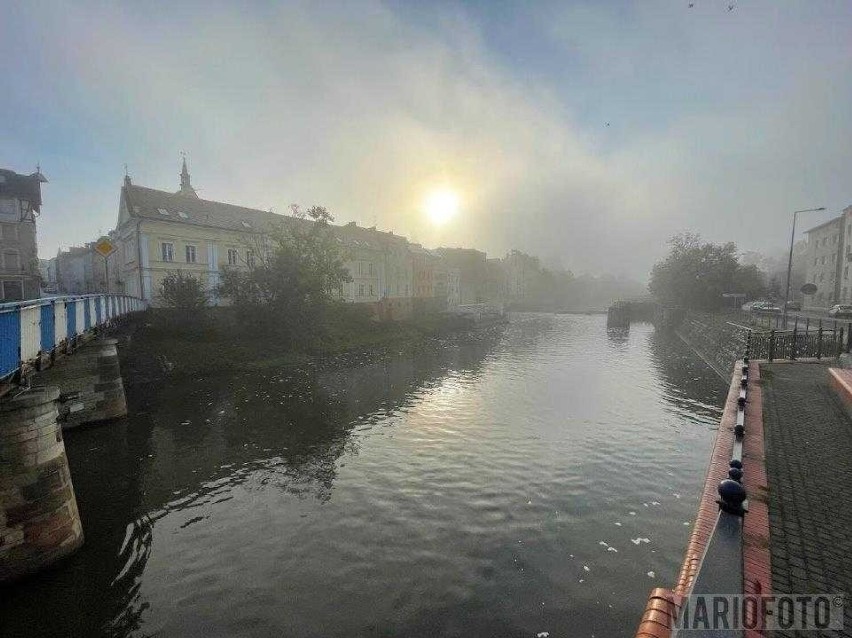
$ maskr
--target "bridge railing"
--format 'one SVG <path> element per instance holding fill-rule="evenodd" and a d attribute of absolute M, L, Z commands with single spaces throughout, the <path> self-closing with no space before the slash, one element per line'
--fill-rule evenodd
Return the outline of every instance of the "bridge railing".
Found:
<path fill-rule="evenodd" d="M 146 303 L 138 298 L 122 294 L 91 294 L 61 296 L 5 303 L 0 303 L 0 381 L 5 380 L 22 370 L 25 365 L 39 361 L 40 357 L 54 353 L 58 348 L 71 344 L 80 337 L 123 316 L 146 308 Z"/>

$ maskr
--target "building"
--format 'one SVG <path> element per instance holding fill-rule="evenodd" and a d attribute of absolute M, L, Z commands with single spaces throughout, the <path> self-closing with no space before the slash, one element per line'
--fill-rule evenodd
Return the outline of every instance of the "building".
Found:
<path fill-rule="evenodd" d="M 57 260 L 55 257 L 50 259 L 39 259 L 39 271 L 41 278 L 41 289 L 42 293 L 50 294 L 54 294 L 58 292 L 57 277 Z"/>
<path fill-rule="evenodd" d="M 163 280 L 168 273 L 178 271 L 190 274 L 205 283 L 213 304 L 221 303 L 216 294 L 221 274 L 225 268 L 249 268 L 267 258 L 271 251 L 270 235 L 288 225 L 310 223 L 290 216 L 199 198 L 191 184 L 189 171 L 184 159 L 180 176 L 180 188 L 176 193 L 134 185 L 128 175 L 121 190 L 117 228 L 112 234 L 118 249 L 112 258 L 117 262 L 114 268 L 110 261 L 110 281 L 117 272 L 115 287 L 142 298 L 155 305 L 159 303 Z M 393 233 L 360 227 L 353 222 L 342 226 L 331 226 L 341 246 L 345 266 L 353 280 L 342 285 L 339 293 L 341 298 L 354 303 L 377 303 L 386 300 L 400 300 L 413 298 L 413 268 L 407 240 Z"/>
<path fill-rule="evenodd" d="M 843 210 L 841 215 L 808 230 L 808 246 L 806 283 L 811 283 L 817 286 L 817 293 L 805 297 L 805 305 L 813 307 L 826 307 L 839 303 L 852 303 L 852 279 L 850 279 L 850 264 L 852 264 L 852 205 Z"/>
<path fill-rule="evenodd" d="M 163 279 L 171 272 L 181 271 L 197 278 L 205 284 L 213 304 L 218 304 L 217 290 L 221 272 L 226 268 L 248 268 L 267 256 L 269 250 L 268 235 L 287 223 L 299 223 L 296 219 L 266 211 L 202 199 L 191 185 L 190 176 L 184 159 L 180 176 L 180 188 L 176 193 L 134 185 L 128 175 L 121 190 L 117 228 L 112 234 L 118 249 L 113 257 L 118 285 L 128 294 L 138 296 L 155 305 L 159 304 Z"/>
<path fill-rule="evenodd" d="M 504 303 L 507 297 L 507 276 L 504 261 L 498 258 L 490 258 L 486 260 L 486 271 L 487 275 L 486 284 L 486 298 L 489 302 L 496 303 Z"/>
<path fill-rule="evenodd" d="M 63 251 L 59 251 L 56 258 L 56 282 L 58 292 L 64 294 L 87 294 L 99 291 L 94 270 L 93 250 L 89 244 L 85 246 L 75 246 Z M 103 285 L 103 281 L 98 282 Z"/>
<path fill-rule="evenodd" d="M 384 299 L 404 299 L 413 297 L 413 265 L 408 242 L 405 238 L 390 232 L 380 231 L 373 227 L 367 228 L 359 227 L 354 221 L 342 226 L 333 226 L 333 231 L 343 246 L 344 265 L 353 280 L 344 286 L 341 295 L 346 300 L 357 303 L 378 302 Z"/>
<path fill-rule="evenodd" d="M 519 301 L 529 298 L 534 292 L 541 275 L 541 267 L 539 259 L 517 250 L 511 250 L 503 260 L 506 277 L 506 297 L 512 300 Z"/>
<path fill-rule="evenodd" d="M 457 269 L 459 277 L 459 295 L 461 304 L 480 303 L 486 300 L 487 277 L 486 254 L 478 250 L 466 248 L 438 248 L 435 252 L 443 259 L 448 269 Z"/>
<path fill-rule="evenodd" d="M 23 175 L 7 169 L 0 169 L 0 301 L 10 301 L 37 298 L 40 294 L 40 278 L 37 250 L 36 221 L 41 209 L 41 184 L 48 182 L 39 170 L 29 175 Z"/>
<path fill-rule="evenodd" d="M 436 296 L 435 289 L 435 267 L 440 258 L 419 244 L 411 244 L 410 249 L 413 267 L 413 284 L 414 296 L 419 299 L 430 299 Z"/>
<path fill-rule="evenodd" d="M 455 308 L 461 303 L 460 288 L 460 272 L 458 268 L 448 266 L 444 259 L 438 257 L 433 268 L 433 290 L 435 298 L 445 300 L 447 309 Z"/>

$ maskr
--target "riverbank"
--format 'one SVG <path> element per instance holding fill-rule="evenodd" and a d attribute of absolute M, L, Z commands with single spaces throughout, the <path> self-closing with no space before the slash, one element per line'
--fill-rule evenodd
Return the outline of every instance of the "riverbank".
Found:
<path fill-rule="evenodd" d="M 398 355 L 415 352 L 438 340 L 456 338 L 474 332 L 473 324 L 467 319 L 446 315 L 432 314 L 405 321 L 381 322 L 366 320 L 349 312 L 330 313 L 322 331 L 318 331 L 314 338 L 295 344 L 283 343 L 267 331 L 246 329 L 232 308 L 213 308 L 202 317 L 192 317 L 178 312 L 159 309 L 147 311 L 131 318 L 115 331 L 119 339 L 122 373 L 127 384 L 152 381 L 167 377 L 185 377 L 230 375 L 237 371 L 257 371 L 322 362 L 352 363 L 373 361 L 393 354 Z"/>

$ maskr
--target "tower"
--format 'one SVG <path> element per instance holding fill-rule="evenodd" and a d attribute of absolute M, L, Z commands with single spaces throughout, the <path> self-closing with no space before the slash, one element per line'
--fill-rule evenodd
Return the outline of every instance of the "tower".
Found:
<path fill-rule="evenodd" d="M 185 154 L 183 154 L 182 169 L 180 176 L 180 189 L 177 194 L 198 198 L 198 196 L 191 184 L 190 179 L 190 175 L 188 171 Z"/>

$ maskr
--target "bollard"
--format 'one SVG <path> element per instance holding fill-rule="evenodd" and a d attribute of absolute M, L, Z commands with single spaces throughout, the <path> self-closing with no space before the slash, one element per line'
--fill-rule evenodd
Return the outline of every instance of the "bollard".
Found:
<path fill-rule="evenodd" d="M 7 582 L 39 571 L 78 549 L 83 544 L 83 534 L 60 426 L 57 422 L 59 389 L 55 387 L 37 387 L 0 401 L 0 582 Z"/>

